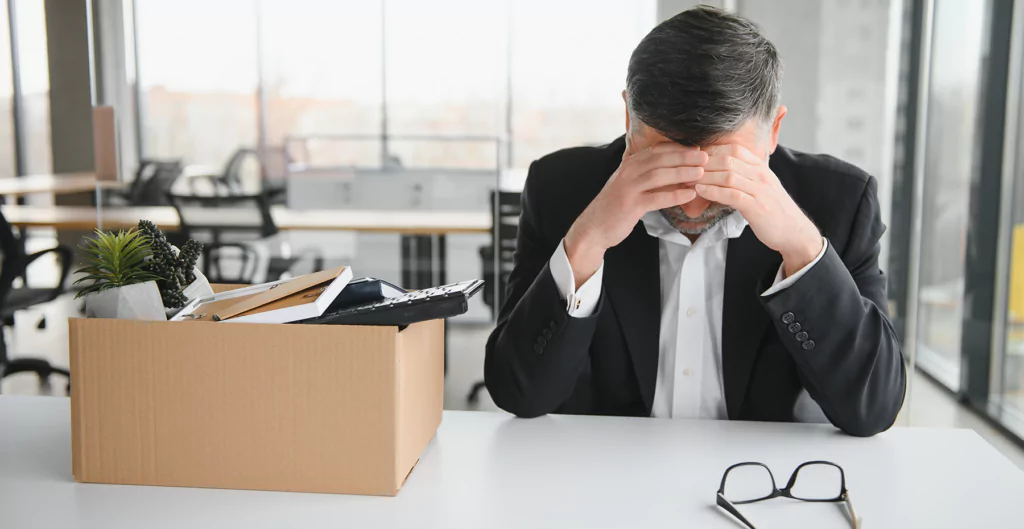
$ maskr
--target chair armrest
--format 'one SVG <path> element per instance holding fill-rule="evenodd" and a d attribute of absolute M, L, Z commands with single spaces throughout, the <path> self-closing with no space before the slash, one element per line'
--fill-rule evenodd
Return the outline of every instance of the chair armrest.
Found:
<path fill-rule="evenodd" d="M 73 253 L 70 248 L 64 245 L 58 245 L 58 246 L 46 249 L 27 256 L 24 267 L 20 276 L 27 282 L 27 277 L 24 277 L 27 271 L 28 266 L 40 257 L 49 253 L 57 253 L 60 270 L 60 278 L 57 286 L 52 289 L 55 296 L 63 293 L 65 282 L 70 272 L 70 269 L 73 258 Z"/>

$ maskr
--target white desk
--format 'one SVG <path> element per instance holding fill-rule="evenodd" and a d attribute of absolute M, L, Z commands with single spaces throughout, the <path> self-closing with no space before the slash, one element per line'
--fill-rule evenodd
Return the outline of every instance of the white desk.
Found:
<path fill-rule="evenodd" d="M 397 498 L 82 484 L 73 483 L 70 470 L 69 401 L 60 397 L 0 397 L 0 527 L 23 529 L 43 527 L 78 528 L 341 528 L 398 527 L 459 528 L 735 528 L 740 527 L 713 505 L 722 471 L 731 463 L 752 460 L 768 463 L 779 480 L 785 480 L 799 461 L 829 459 L 844 466 L 852 496 L 866 528 L 991 528 L 1024 526 L 1024 474 L 970 430 L 898 429 L 866 440 L 848 437 L 827 426 L 550 416 L 532 420 L 517 420 L 503 414 L 447 411 L 440 430 Z M 779 499 L 740 508 L 761 529 L 801 527 L 846 529 L 849 525 L 841 509 L 833 504 L 810 504 Z"/>

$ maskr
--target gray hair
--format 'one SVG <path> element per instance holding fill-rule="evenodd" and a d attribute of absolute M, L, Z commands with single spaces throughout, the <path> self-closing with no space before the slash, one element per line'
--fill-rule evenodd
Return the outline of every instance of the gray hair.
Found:
<path fill-rule="evenodd" d="M 682 145 L 704 146 L 738 129 L 752 118 L 765 126 L 773 122 L 781 93 L 782 64 L 776 49 L 755 24 L 739 16 L 708 6 L 700 6 L 681 13 L 659 24 L 636 46 L 629 61 L 626 84 L 626 97 L 631 116 Z"/>

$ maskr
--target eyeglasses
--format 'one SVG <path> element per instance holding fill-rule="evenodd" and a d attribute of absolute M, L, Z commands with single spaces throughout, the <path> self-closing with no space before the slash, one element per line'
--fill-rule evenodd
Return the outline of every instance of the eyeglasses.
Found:
<path fill-rule="evenodd" d="M 737 510 L 736 506 L 763 501 L 778 497 L 784 497 L 807 502 L 844 502 L 848 510 L 853 529 L 859 529 L 859 520 L 853 507 L 845 481 L 845 473 L 839 465 L 824 461 L 810 461 L 802 464 L 795 469 L 786 486 L 782 489 L 778 488 L 771 472 L 765 464 L 754 462 L 739 463 L 730 467 L 725 471 L 717 495 L 717 504 L 751 529 L 757 528 Z"/>

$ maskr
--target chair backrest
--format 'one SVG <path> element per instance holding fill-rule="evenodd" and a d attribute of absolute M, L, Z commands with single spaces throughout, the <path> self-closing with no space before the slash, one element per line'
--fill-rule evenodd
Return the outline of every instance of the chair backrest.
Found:
<path fill-rule="evenodd" d="M 264 194 L 247 195 L 209 196 L 168 194 L 168 198 L 179 214 L 181 231 L 184 238 L 194 238 L 205 243 L 242 242 L 270 236 L 276 234 L 278 230 L 271 213 L 269 202 Z"/>
<path fill-rule="evenodd" d="M 140 206 L 167 205 L 167 195 L 177 180 L 183 174 L 183 167 L 180 160 L 163 161 L 149 160 L 140 161 L 140 166 L 129 192 L 130 204 Z"/>
<path fill-rule="evenodd" d="M 240 148 L 233 153 L 226 164 L 222 174 L 218 179 L 218 183 L 226 189 L 229 194 L 243 194 L 245 187 L 243 181 L 243 173 L 247 162 L 251 159 L 257 164 L 261 183 L 265 184 L 269 180 L 280 181 L 286 179 L 292 160 L 284 147 L 266 147 L 262 152 L 249 148 Z"/>
<path fill-rule="evenodd" d="M 15 279 L 24 273 L 26 254 L 23 241 L 17 234 L 0 211 L 0 260 L 0 305 L 4 302 L 13 286 Z"/>
<path fill-rule="evenodd" d="M 484 297 L 485 304 L 494 308 L 500 308 L 504 302 L 508 280 L 514 264 L 514 255 L 518 233 L 518 226 L 521 209 L 521 193 L 504 191 L 496 192 L 492 191 L 490 195 L 490 205 L 494 230 L 491 237 L 492 241 L 490 246 L 482 250 L 481 255 L 483 259 L 483 273 L 485 280 L 497 282 L 485 286 Z M 498 277 L 494 278 L 495 261 L 497 257 Z M 499 297 L 496 304 L 494 298 L 495 286 Z"/>
<path fill-rule="evenodd" d="M 498 191 L 496 201 L 495 192 L 491 191 L 491 203 L 492 220 L 497 232 L 497 238 L 495 246 L 499 249 L 499 262 L 502 270 L 511 269 L 518 233 L 518 225 L 521 212 L 521 192 Z M 495 237 L 492 232 L 492 242 Z"/>
<path fill-rule="evenodd" d="M 219 180 L 222 185 L 232 194 L 238 194 L 242 193 L 243 187 L 242 176 L 242 169 L 246 160 L 250 156 L 257 156 L 256 150 L 247 148 L 240 148 L 233 153 L 226 164 L 223 172 Z"/>

